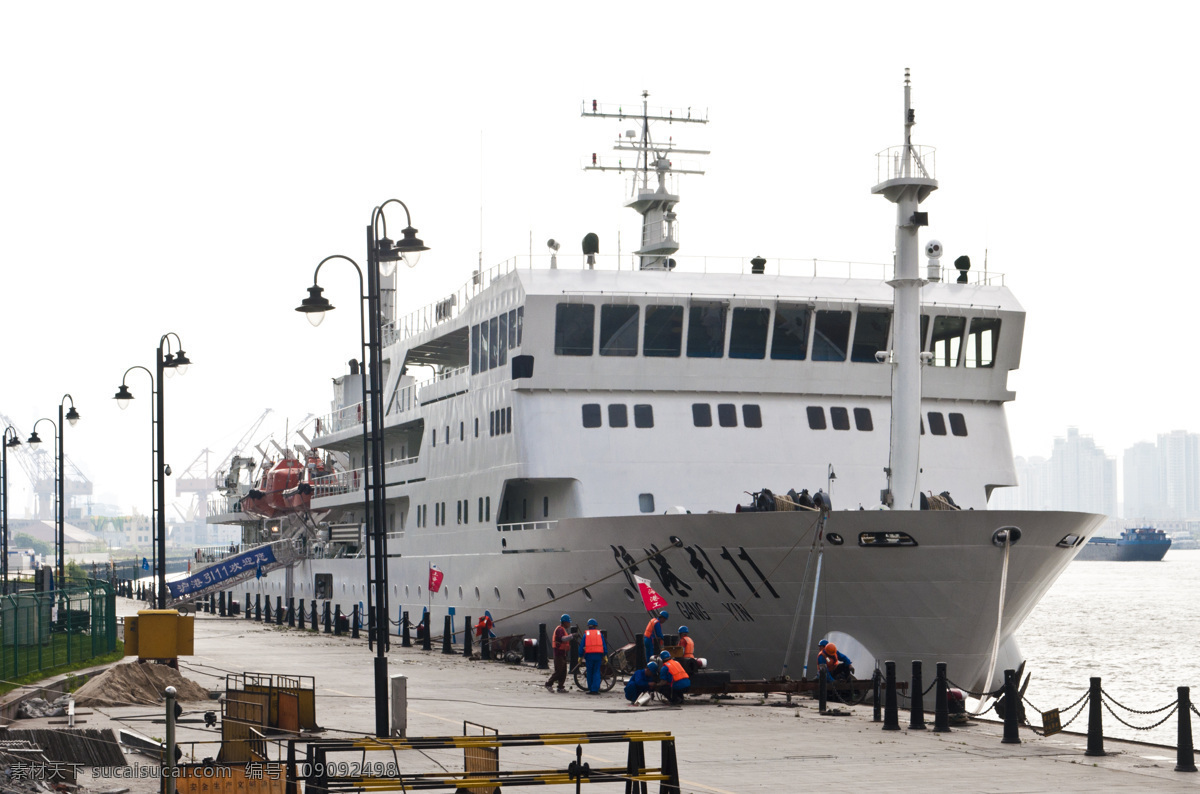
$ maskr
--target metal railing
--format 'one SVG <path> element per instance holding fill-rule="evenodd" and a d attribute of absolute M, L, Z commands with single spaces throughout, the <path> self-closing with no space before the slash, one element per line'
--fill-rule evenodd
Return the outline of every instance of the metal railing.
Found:
<path fill-rule="evenodd" d="M 876 154 L 877 175 L 876 182 L 881 183 L 889 180 L 908 177 L 913 178 L 936 179 L 936 149 L 930 146 L 916 145 L 907 146 L 901 145 L 889 147 Z M 913 155 L 909 159 L 909 152 Z"/>
<path fill-rule="evenodd" d="M 117 623 L 114 590 L 111 584 L 97 580 L 88 580 L 88 584 L 63 588 L 52 592 L 26 592 L 0 597 L 0 679 L 11 681 L 18 677 L 62 667 L 114 652 L 117 639 Z"/>
<path fill-rule="evenodd" d="M 497 524 L 497 531 L 505 532 L 514 531 L 537 530 L 547 530 L 552 529 L 557 525 L 557 520 L 552 520 L 548 521 L 528 522 L 505 524 Z"/>

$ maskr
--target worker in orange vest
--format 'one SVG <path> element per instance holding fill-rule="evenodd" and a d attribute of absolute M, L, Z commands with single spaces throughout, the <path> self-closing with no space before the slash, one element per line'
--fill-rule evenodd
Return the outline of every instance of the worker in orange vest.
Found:
<path fill-rule="evenodd" d="M 647 662 L 653 659 L 662 648 L 663 636 L 662 624 L 669 616 L 667 610 L 662 610 L 657 617 L 652 615 L 645 629 L 643 638 Z"/>
<path fill-rule="evenodd" d="M 694 653 L 695 642 L 690 638 L 688 626 L 681 626 L 678 628 L 679 640 L 679 644 L 682 649 L 680 656 L 680 661 L 689 674 L 695 673 L 698 668 Z"/>
<path fill-rule="evenodd" d="M 567 669 L 567 660 L 569 651 L 571 618 L 569 614 L 562 614 L 560 624 L 554 631 L 552 641 L 554 668 L 553 674 L 545 684 L 546 690 L 551 691 L 556 682 L 558 693 L 565 692 L 565 684 Z"/>
<path fill-rule="evenodd" d="M 835 680 L 850 680 L 854 669 L 848 656 L 838 650 L 835 644 L 824 639 L 819 643 L 818 670 L 822 662 L 826 669 L 827 680 L 831 682 Z"/>
<path fill-rule="evenodd" d="M 661 661 L 659 675 L 663 694 L 671 703 L 681 703 L 685 693 L 690 686 L 690 677 L 678 660 L 672 658 L 668 651 L 663 651 L 660 655 Z"/>
<path fill-rule="evenodd" d="M 485 610 L 484 616 L 480 618 L 475 627 L 476 635 L 481 638 L 485 636 L 489 638 L 495 638 L 496 636 L 493 630 L 494 624 L 490 611 Z"/>
<path fill-rule="evenodd" d="M 585 661 L 588 686 L 588 694 L 599 694 L 601 679 L 601 668 L 608 652 L 606 640 L 598 627 L 598 621 L 590 618 L 587 622 L 587 628 L 580 640 L 580 653 Z"/>

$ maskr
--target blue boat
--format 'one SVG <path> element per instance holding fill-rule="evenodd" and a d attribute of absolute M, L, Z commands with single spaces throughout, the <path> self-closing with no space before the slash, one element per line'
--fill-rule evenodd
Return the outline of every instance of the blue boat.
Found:
<path fill-rule="evenodd" d="M 1161 561 L 1171 545 L 1171 540 L 1164 531 L 1151 527 L 1139 527 L 1124 530 L 1119 538 L 1093 537 L 1080 550 L 1075 559 L 1090 561 Z"/>

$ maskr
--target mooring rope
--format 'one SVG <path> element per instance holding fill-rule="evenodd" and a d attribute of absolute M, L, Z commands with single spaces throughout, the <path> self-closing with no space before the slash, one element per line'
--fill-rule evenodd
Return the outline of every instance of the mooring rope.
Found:
<path fill-rule="evenodd" d="M 993 641 L 991 657 L 985 682 L 985 687 L 989 685 L 994 674 L 997 661 L 1002 627 L 1011 541 L 1009 532 L 1004 532 L 1004 552 L 1000 584 L 996 628 Z M 973 716 L 979 716 L 984 710 L 985 699 L 981 699 Z"/>

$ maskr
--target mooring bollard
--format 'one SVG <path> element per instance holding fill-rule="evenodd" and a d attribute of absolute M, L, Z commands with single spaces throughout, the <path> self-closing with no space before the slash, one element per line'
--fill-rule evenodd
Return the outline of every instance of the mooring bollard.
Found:
<path fill-rule="evenodd" d="M 537 649 L 537 668 L 544 670 L 549 669 L 549 661 L 547 649 L 549 642 L 547 632 L 547 627 L 545 623 L 539 623 L 539 633 Z"/>
<path fill-rule="evenodd" d="M 873 697 L 873 721 L 877 723 L 882 722 L 882 674 L 877 663 L 872 675 Z"/>
<path fill-rule="evenodd" d="M 331 605 L 329 601 L 325 601 L 323 613 L 324 633 L 327 634 L 333 633 L 332 632 Z"/>
<path fill-rule="evenodd" d="M 450 615 L 444 616 L 444 623 L 442 649 L 442 654 L 450 655 L 454 653 L 452 645 L 452 619 Z"/>
<path fill-rule="evenodd" d="M 912 666 L 912 677 L 909 690 L 910 702 L 910 717 L 909 730 L 926 730 L 923 707 L 923 692 L 922 661 L 913 659 Z"/>
<path fill-rule="evenodd" d="M 471 658 L 473 650 L 472 647 L 472 627 L 471 616 L 465 616 L 465 622 L 466 630 L 464 631 L 463 652 L 463 656 L 466 658 Z"/>
<path fill-rule="evenodd" d="M 287 621 L 289 628 L 295 628 L 295 598 L 290 596 L 288 600 L 287 617 Z"/>
<path fill-rule="evenodd" d="M 411 647 L 412 643 L 411 636 L 411 625 L 409 617 L 409 614 L 406 610 L 402 615 L 401 621 L 402 625 L 402 647 Z"/>
<path fill-rule="evenodd" d="M 1003 717 L 1004 725 L 1002 743 L 1008 744 L 1021 743 L 1018 721 L 1019 708 L 1016 670 L 1004 670 L 1004 693 L 1005 705 Z"/>
<path fill-rule="evenodd" d="M 426 611 L 423 616 L 422 621 L 424 634 L 422 644 L 422 649 L 426 651 L 432 651 L 430 624 L 431 616 L 429 611 Z"/>
<path fill-rule="evenodd" d="M 827 710 L 827 686 L 826 682 L 827 674 L 827 667 L 823 653 L 818 660 L 818 667 L 817 671 L 818 679 L 818 697 L 819 713 L 824 714 Z"/>
<path fill-rule="evenodd" d="M 947 667 L 946 663 L 936 663 L 935 718 L 934 732 L 947 732 L 951 730 L 949 725 L 948 698 Z"/>
<path fill-rule="evenodd" d="M 884 722 L 882 729 L 886 731 L 900 730 L 898 719 L 898 709 L 896 687 L 896 667 L 894 661 L 885 661 L 885 695 Z"/>
<path fill-rule="evenodd" d="M 277 626 L 281 626 L 283 623 L 283 619 L 284 615 L 282 601 L 282 596 L 277 596 L 275 618 L 275 622 Z"/>
<path fill-rule="evenodd" d="M 1178 724 L 1177 763 L 1174 771 L 1181 772 L 1196 772 L 1197 768 L 1194 761 L 1193 741 L 1190 716 L 1191 708 L 1189 687 L 1178 687 Z"/>
<path fill-rule="evenodd" d="M 1101 678 L 1093 676 L 1090 680 L 1089 697 L 1089 716 L 1086 756 L 1105 756 L 1102 727 L 1102 697 Z"/>
<path fill-rule="evenodd" d="M 360 635 L 360 608 L 358 604 L 355 604 L 353 608 L 351 620 L 351 639 L 358 639 Z"/>

